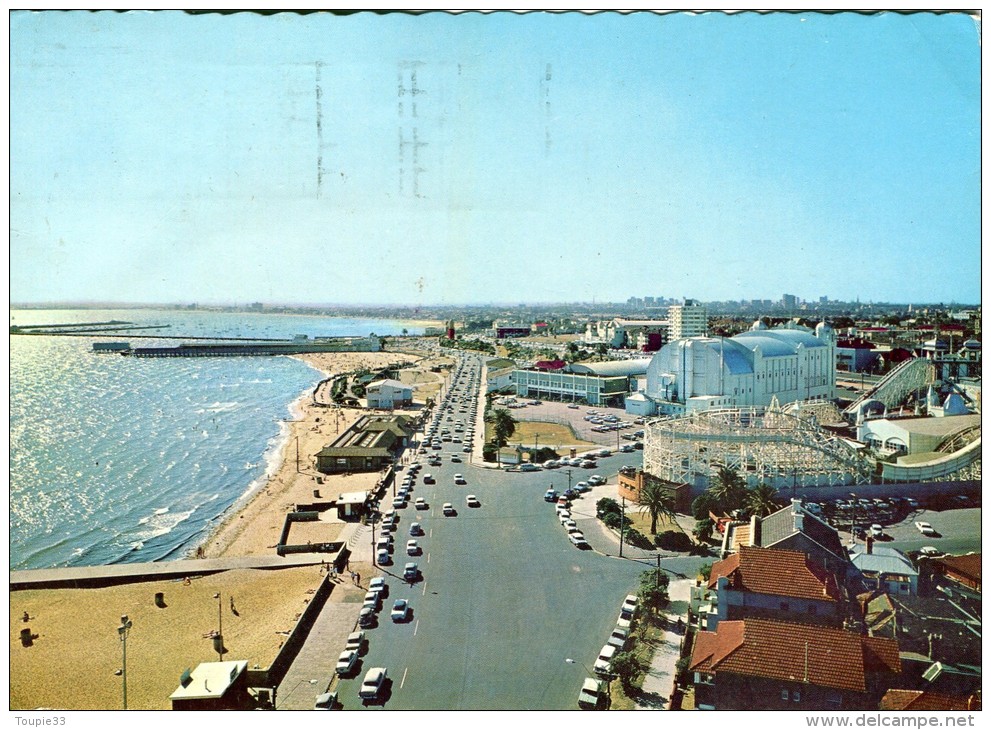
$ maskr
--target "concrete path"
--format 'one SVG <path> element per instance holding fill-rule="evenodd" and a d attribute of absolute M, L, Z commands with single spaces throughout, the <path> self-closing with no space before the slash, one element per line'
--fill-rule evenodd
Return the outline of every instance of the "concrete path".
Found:
<path fill-rule="evenodd" d="M 316 620 L 307 638 L 276 692 L 276 710 L 312 710 L 318 695 L 327 691 L 337 682 L 335 671 L 337 658 L 344 649 L 347 637 L 355 628 L 368 582 L 365 578 L 365 587 L 352 586 L 346 574 L 338 582 Z"/>
<path fill-rule="evenodd" d="M 685 619 L 693 580 L 677 580 L 671 582 L 669 586 L 670 605 L 665 613 L 669 627 L 664 633 L 660 644 L 656 646 L 648 671 L 644 678 L 641 692 L 637 699 L 636 710 L 668 709 L 676 675 L 676 664 L 680 656 L 680 649 L 685 630 L 677 630 L 678 618 Z"/>

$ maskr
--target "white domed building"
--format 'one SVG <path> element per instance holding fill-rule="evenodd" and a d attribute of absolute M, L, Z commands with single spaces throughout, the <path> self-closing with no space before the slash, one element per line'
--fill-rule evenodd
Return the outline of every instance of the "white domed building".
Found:
<path fill-rule="evenodd" d="M 627 410 L 638 415 L 678 415 L 702 410 L 770 405 L 773 397 L 781 403 L 835 398 L 836 336 L 829 324 L 821 323 L 813 330 L 794 323 L 770 329 L 758 319 L 750 330 L 730 338 L 692 337 L 669 343 L 656 353 L 647 367 L 645 397 L 628 403 Z"/>

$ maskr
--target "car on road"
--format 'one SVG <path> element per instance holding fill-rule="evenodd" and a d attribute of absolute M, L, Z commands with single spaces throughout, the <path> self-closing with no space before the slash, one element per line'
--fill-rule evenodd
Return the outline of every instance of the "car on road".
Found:
<path fill-rule="evenodd" d="M 393 622 L 403 622 L 409 619 L 411 608 L 407 599 L 397 599 L 395 602 L 390 615 Z"/>
<path fill-rule="evenodd" d="M 414 582 L 420 577 L 420 572 L 417 563 L 413 562 L 405 564 L 403 577 L 405 581 Z"/>
<path fill-rule="evenodd" d="M 450 461 L 453 463 L 462 463 L 462 458 L 457 454 L 452 454 L 451 457 Z"/>
<path fill-rule="evenodd" d="M 569 533 L 569 541 L 576 547 L 580 549 L 590 549 L 590 546 L 581 531 L 576 533 Z"/>
<path fill-rule="evenodd" d="M 415 499 L 415 506 L 414 504 L 416 510 L 425 510 L 429 509 L 429 505 L 423 497 Z"/>
<path fill-rule="evenodd" d="M 920 555 L 928 557 L 934 557 L 942 555 L 942 552 L 936 548 L 932 546 L 925 546 L 920 549 Z"/>
<path fill-rule="evenodd" d="M 560 463 L 555 460 L 550 460 L 543 462 L 542 467 L 545 469 L 553 469 L 560 468 Z"/>
<path fill-rule="evenodd" d="M 617 626 L 611 633 L 607 643 L 621 649 L 625 646 L 630 634 L 629 628 L 624 628 Z"/>
<path fill-rule="evenodd" d="M 570 409 L 579 409 L 579 405 L 577 404 L 572 403 L 567 406 Z"/>
<path fill-rule="evenodd" d="M 935 530 L 930 523 L 923 521 L 916 521 L 915 525 L 919 532 L 925 536 L 936 536 L 937 534 Z"/>
<path fill-rule="evenodd" d="M 457 485 L 463 485 L 467 483 L 463 475 L 459 473 L 454 475 L 454 483 Z"/>
<path fill-rule="evenodd" d="M 620 628 L 631 629 L 632 625 L 632 621 L 631 617 L 625 616 L 622 612 L 617 620 L 617 627 Z"/>
<path fill-rule="evenodd" d="M 603 690 L 603 684 L 601 680 L 590 678 L 586 678 L 579 693 L 578 704 L 579 708 L 584 709 L 599 709 L 604 705 L 605 697 Z"/>
<path fill-rule="evenodd" d="M 381 597 L 379 593 L 380 592 L 369 590 L 364 597 L 364 602 L 363 606 L 370 607 L 374 610 L 378 610 L 381 605 Z"/>
<path fill-rule="evenodd" d="M 443 514 L 446 516 L 452 516 L 456 515 L 456 511 L 451 503 L 444 503 L 443 508 Z"/>
<path fill-rule="evenodd" d="M 876 523 L 872 524 L 870 528 L 872 536 L 876 538 L 883 536 L 883 525 Z"/>
<path fill-rule="evenodd" d="M 603 675 L 609 675 L 613 672 L 611 662 L 617 652 L 617 647 L 606 643 L 602 648 L 593 666 L 593 670 L 596 674 Z"/>
<path fill-rule="evenodd" d="M 392 565 L 392 559 L 390 554 L 388 550 L 381 549 L 376 552 L 376 562 L 380 565 Z"/>
<path fill-rule="evenodd" d="M 405 508 L 407 503 L 406 498 L 401 495 L 394 498 L 392 502 L 392 507 L 398 509 Z"/>
<path fill-rule="evenodd" d="M 344 650 L 339 656 L 335 670 L 338 676 L 349 676 L 355 668 L 358 661 L 358 652 L 354 650 Z"/>
<path fill-rule="evenodd" d="M 559 521 L 564 525 L 567 521 L 571 521 L 571 513 L 566 509 L 558 509 L 558 515 Z"/>
<path fill-rule="evenodd" d="M 621 607 L 621 615 L 627 615 L 631 618 L 635 615 L 638 603 L 637 595 L 627 595 Z"/>
<path fill-rule="evenodd" d="M 588 478 L 587 484 L 591 486 L 597 486 L 605 484 L 607 480 L 599 474 L 594 474 Z M 583 484 L 583 482 L 579 482 L 579 485 Z"/>
<path fill-rule="evenodd" d="M 549 502 L 553 502 L 557 500 L 558 494 L 554 489 L 548 489 L 545 493 L 544 497 L 544 501 Z"/>
<path fill-rule="evenodd" d="M 422 536 L 424 533 L 422 527 L 419 522 L 414 522 L 410 524 L 409 533 L 410 536 Z"/>
<path fill-rule="evenodd" d="M 587 459 L 581 461 L 579 465 L 582 468 L 591 469 L 596 467 L 596 462 L 591 460 Z"/>
<path fill-rule="evenodd" d="M 566 530 L 570 530 L 577 527 L 576 523 L 573 519 L 569 519 L 563 520 L 562 523 Z"/>
<path fill-rule="evenodd" d="M 387 668 L 383 667 L 373 667 L 368 670 L 365 675 L 358 693 L 362 699 L 373 699 L 377 698 L 383 689 L 387 676 Z"/>
<path fill-rule="evenodd" d="M 540 466 L 532 463 L 524 463 L 519 466 L 519 472 L 535 472 L 540 470 Z"/>
<path fill-rule="evenodd" d="M 407 547 L 406 549 L 407 555 L 413 556 L 422 554 L 422 549 L 416 540 L 409 540 L 407 543 Z"/>
<path fill-rule="evenodd" d="M 466 500 L 467 506 L 471 508 L 476 508 L 481 506 L 479 501 L 476 495 L 467 495 Z"/>
<path fill-rule="evenodd" d="M 377 618 L 375 610 L 369 607 L 363 607 L 359 613 L 358 624 L 361 628 L 369 628 L 374 626 L 377 622 Z"/>
<path fill-rule="evenodd" d="M 365 645 L 365 632 L 359 630 L 348 635 L 346 642 L 345 648 L 356 652 L 360 654 Z"/>
<path fill-rule="evenodd" d="M 338 693 L 335 691 L 321 694 L 315 699 L 314 710 L 331 710 L 338 709 Z"/>
<path fill-rule="evenodd" d="M 433 475 L 429 473 L 425 473 L 423 479 L 424 484 L 435 484 L 436 481 Z"/>

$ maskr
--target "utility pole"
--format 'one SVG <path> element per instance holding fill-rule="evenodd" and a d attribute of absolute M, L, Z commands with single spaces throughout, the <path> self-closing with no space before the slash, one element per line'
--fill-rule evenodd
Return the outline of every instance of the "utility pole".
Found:
<path fill-rule="evenodd" d="M 659 588 L 659 579 L 661 570 L 660 565 L 660 557 L 659 553 L 656 557 L 657 565 L 655 576 L 655 588 Z"/>
<path fill-rule="evenodd" d="M 624 530 L 626 518 L 625 501 L 625 495 L 622 498 L 621 525 L 620 523 L 620 536 L 619 557 L 623 558 L 623 546 Z"/>
<path fill-rule="evenodd" d="M 296 472 L 300 474 L 299 459 L 299 438 L 297 435 L 295 439 L 296 445 Z"/>

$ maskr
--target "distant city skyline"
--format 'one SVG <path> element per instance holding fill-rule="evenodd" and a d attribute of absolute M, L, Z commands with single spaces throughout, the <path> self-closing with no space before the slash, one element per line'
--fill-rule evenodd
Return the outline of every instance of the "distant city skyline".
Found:
<path fill-rule="evenodd" d="M 780 300 L 786 292 L 808 301 L 974 304 L 981 302 L 980 23 L 964 13 L 516 14 L 191 15 L 177 12 L 11 12 L 10 22 L 10 298 L 13 303 L 100 302 L 422 307 L 586 302 L 621 303 L 644 296 L 711 301 Z"/>

